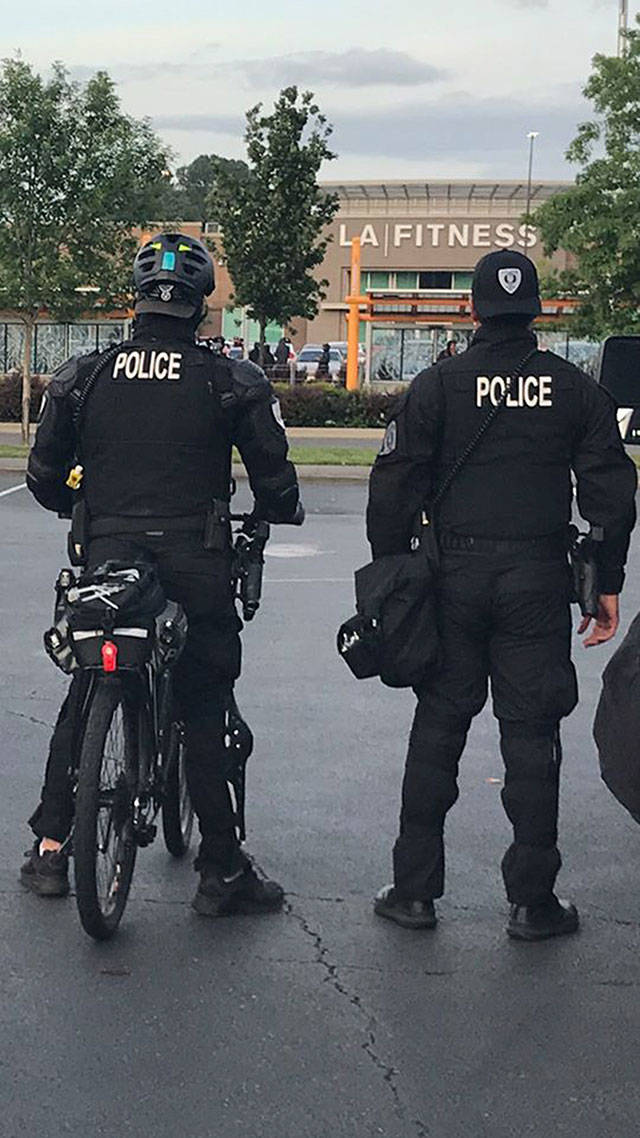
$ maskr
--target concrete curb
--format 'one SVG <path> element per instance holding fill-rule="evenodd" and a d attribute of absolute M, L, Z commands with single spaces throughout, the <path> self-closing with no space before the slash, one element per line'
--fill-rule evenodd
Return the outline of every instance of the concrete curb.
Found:
<path fill-rule="evenodd" d="M 366 482 L 369 478 L 370 466 L 314 465 L 306 465 L 302 464 L 297 467 L 299 476 L 302 481 L 313 480 Z M 0 472 L 24 473 L 26 469 L 26 459 L 20 458 L 5 458 L 0 460 Z M 237 479 L 245 479 L 247 475 L 243 466 L 233 464 L 233 477 Z"/>

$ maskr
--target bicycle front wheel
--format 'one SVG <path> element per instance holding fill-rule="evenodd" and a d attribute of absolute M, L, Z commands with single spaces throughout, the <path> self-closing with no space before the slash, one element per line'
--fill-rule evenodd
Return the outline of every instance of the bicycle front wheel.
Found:
<path fill-rule="evenodd" d="M 127 691 L 119 679 L 99 677 L 96 682 L 87 713 L 80 754 L 76 800 L 76 814 L 73 840 L 77 904 L 82 927 L 93 939 L 106 940 L 116 931 L 127 902 L 137 851 L 133 827 L 134 802 L 137 792 L 139 761 L 138 749 L 139 731 L 139 701 Z"/>

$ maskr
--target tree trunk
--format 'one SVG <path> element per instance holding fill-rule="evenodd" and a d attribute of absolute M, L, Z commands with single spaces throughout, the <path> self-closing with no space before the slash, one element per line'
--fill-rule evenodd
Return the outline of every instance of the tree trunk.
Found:
<path fill-rule="evenodd" d="M 259 339 L 260 361 L 260 366 L 264 369 L 266 361 L 265 352 L 266 328 L 266 318 L 260 316 L 259 323 Z"/>
<path fill-rule="evenodd" d="M 21 416 L 22 440 L 23 444 L 28 445 L 30 441 L 30 428 L 31 374 L 34 317 L 28 316 L 23 318 L 25 330 L 25 341 L 23 355 Z"/>

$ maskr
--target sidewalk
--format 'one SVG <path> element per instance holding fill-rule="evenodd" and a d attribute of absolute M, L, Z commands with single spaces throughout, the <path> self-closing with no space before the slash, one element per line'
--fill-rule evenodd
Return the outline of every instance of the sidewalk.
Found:
<path fill-rule="evenodd" d="M 290 440 L 299 442 L 310 441 L 317 443 L 324 441 L 330 442 L 334 445 L 341 442 L 370 444 L 381 440 L 384 433 L 384 428 L 353 428 L 331 427 L 287 427 L 287 434 Z M 17 445 L 21 443 L 20 425 L 14 422 L 0 422 L 0 442 L 6 444 Z M 35 432 L 35 424 L 31 424 L 32 437 Z"/>

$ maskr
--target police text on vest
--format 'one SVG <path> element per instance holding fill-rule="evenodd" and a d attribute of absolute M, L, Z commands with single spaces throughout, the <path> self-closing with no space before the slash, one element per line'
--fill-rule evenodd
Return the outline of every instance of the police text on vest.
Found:
<path fill-rule="evenodd" d="M 181 376 L 182 353 L 159 350 L 148 350 L 144 349 L 118 353 L 116 357 L 112 373 L 112 379 L 125 378 L 131 380 L 166 380 L 179 381 Z"/>
<path fill-rule="evenodd" d="M 502 399 L 506 389 L 507 393 L 504 403 L 506 407 L 528 408 L 553 406 L 552 376 L 495 377 L 480 376 L 476 377 L 476 406 L 481 407 L 487 403 L 497 406 Z"/>

